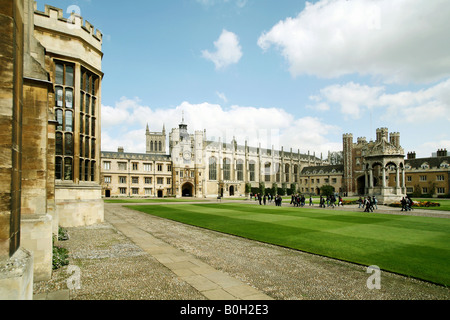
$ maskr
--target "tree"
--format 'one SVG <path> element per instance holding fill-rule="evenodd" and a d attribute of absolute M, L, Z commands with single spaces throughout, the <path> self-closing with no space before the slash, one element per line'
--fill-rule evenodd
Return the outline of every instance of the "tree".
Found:
<path fill-rule="evenodd" d="M 265 189 L 265 184 L 264 182 L 260 182 L 259 185 L 259 193 L 262 195 L 264 195 L 266 190 Z"/>
<path fill-rule="evenodd" d="M 290 187 L 287 192 L 288 192 L 288 195 L 292 195 L 295 194 L 297 189 L 296 184 L 292 183 L 291 182 Z"/>
<path fill-rule="evenodd" d="M 282 183 L 282 187 L 279 191 L 279 194 L 283 196 L 287 194 L 287 185 L 286 183 Z"/>
<path fill-rule="evenodd" d="M 250 183 L 246 183 L 245 186 L 245 193 L 248 194 L 252 192 L 252 188 Z"/>
<path fill-rule="evenodd" d="M 273 195 L 277 195 L 278 193 L 278 187 L 277 183 L 273 183 L 272 186 L 272 191 L 271 191 Z"/>
<path fill-rule="evenodd" d="M 329 196 L 335 193 L 335 188 L 333 186 L 329 185 L 324 185 L 320 188 L 321 192 L 321 195 L 324 196 Z"/>

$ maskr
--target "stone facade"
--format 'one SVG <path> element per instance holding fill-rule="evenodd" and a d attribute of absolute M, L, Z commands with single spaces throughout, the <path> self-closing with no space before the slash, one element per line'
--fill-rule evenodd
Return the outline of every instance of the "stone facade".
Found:
<path fill-rule="evenodd" d="M 388 128 L 379 128 L 376 132 L 376 140 L 367 142 L 366 138 L 358 138 L 357 143 L 353 143 L 353 134 L 344 134 L 343 139 L 343 155 L 344 163 L 343 188 L 348 195 L 360 195 L 377 196 L 380 203 L 388 203 L 398 201 L 406 194 L 406 187 L 404 181 L 405 172 L 404 161 L 404 151 L 400 145 L 400 134 L 396 132 L 389 134 Z M 389 184 L 389 170 L 395 170 L 398 182 L 394 185 Z"/>
<path fill-rule="evenodd" d="M 315 154 L 278 150 L 241 145 L 234 139 L 230 143 L 226 143 L 206 140 L 206 131 L 196 131 L 191 135 L 185 123 L 181 123 L 178 128 L 173 128 L 169 135 L 169 155 L 151 153 L 148 147 L 154 137 L 166 140 L 165 129 L 161 132 L 155 132 L 150 135 L 147 126 L 146 135 L 147 154 L 102 152 L 103 197 L 147 197 L 170 196 L 181 197 L 185 196 L 201 198 L 243 196 L 251 192 L 258 192 L 260 187 L 271 188 L 275 187 L 306 194 L 319 195 L 322 185 L 330 185 L 342 196 L 377 196 L 380 203 L 397 202 L 404 196 L 420 189 L 420 194 L 443 195 L 449 193 L 449 158 L 446 150 L 439 150 L 436 157 L 428 159 L 405 159 L 405 153 L 400 144 L 400 134 L 396 132 L 389 133 L 387 128 L 376 129 L 377 139 L 369 142 L 363 136 L 353 142 L 353 134 L 343 134 L 343 152 L 328 153 L 327 159 L 318 158 Z M 141 169 L 145 163 L 151 164 L 152 171 L 144 173 Z M 157 163 L 163 164 L 166 169 L 162 172 L 156 172 Z M 120 171 L 118 162 L 127 162 Z M 140 169 L 132 170 L 132 162 L 136 162 L 135 167 Z M 163 184 L 155 184 L 159 177 Z"/>
<path fill-rule="evenodd" d="M 21 169 L 22 145 L 23 86 L 24 44 L 24 6 L 22 1 L 14 0 L 0 0 L 0 60 L 0 299 L 14 299 L 29 298 L 33 288 L 27 284 L 31 281 L 23 279 L 33 279 L 32 254 L 21 248 L 20 220 L 21 216 L 21 197 L 22 173 Z M 17 255 L 21 255 L 22 264 L 28 267 L 22 268 L 15 264 Z"/>
<path fill-rule="evenodd" d="M 147 124 L 146 133 L 146 153 L 149 154 L 149 153 L 156 154 L 166 154 L 166 137 L 165 126 L 163 126 L 162 132 L 150 132 L 148 125 Z"/>
<path fill-rule="evenodd" d="M 73 15 L 70 19 L 63 18 L 61 9 L 45 6 L 45 12 L 38 12 L 34 0 L 0 0 L 0 20 L 2 27 L 0 31 L 0 160 L 0 299 L 32 299 L 32 281 L 49 280 L 52 274 L 52 239 L 59 226 L 75 226 L 93 224 L 103 221 L 103 201 L 101 197 L 100 174 L 100 139 L 101 59 L 101 34 L 93 31 L 92 26 L 87 22 L 83 25 L 81 17 Z"/>
<path fill-rule="evenodd" d="M 102 178 L 103 184 L 102 191 L 102 195 L 107 198 L 114 197 L 164 197 L 172 195 L 172 162 L 170 156 L 162 154 L 147 154 L 125 153 L 122 147 L 116 152 L 102 152 Z"/>
<path fill-rule="evenodd" d="M 435 154 L 430 157 L 422 158 L 416 158 L 415 152 L 409 152 L 405 161 L 406 177 L 406 193 L 415 197 L 419 196 L 448 197 L 450 193 L 450 157 L 446 149 L 440 150 Z M 390 183 L 395 183 L 396 177 L 392 172 L 390 175 Z"/>
<path fill-rule="evenodd" d="M 344 165 L 330 165 L 328 166 L 320 166 L 306 167 L 302 170 L 300 178 L 299 191 L 304 194 L 309 194 L 320 195 L 321 191 L 320 190 L 322 186 L 327 185 L 334 187 L 335 191 L 341 195 L 345 195 L 344 184 Z"/>
<path fill-rule="evenodd" d="M 235 139 L 230 143 L 215 142 L 207 140 L 205 131 L 196 131 L 192 134 L 188 132 L 188 127 L 185 123 L 181 123 L 178 128 L 174 128 L 169 134 L 169 154 L 165 155 L 152 153 L 138 154 L 119 152 L 102 152 L 103 195 L 107 197 L 151 197 L 166 196 L 203 198 L 243 196 L 247 194 L 249 190 L 257 191 L 261 184 L 270 189 L 275 185 L 279 188 L 298 189 L 302 168 L 309 166 L 327 165 L 329 161 L 320 159 L 314 155 L 297 152 L 261 148 L 238 144 Z M 153 136 L 162 136 L 166 139 L 164 128 L 162 132 L 153 134 Z M 147 148 L 150 137 L 147 130 Z"/>
<path fill-rule="evenodd" d="M 67 19 L 63 17 L 63 10 L 49 6 L 45 6 L 45 12 L 34 11 L 34 36 L 45 49 L 46 67 L 49 73 L 54 90 L 50 103 L 56 122 L 56 130 L 51 133 L 55 140 L 55 208 L 59 225 L 63 227 L 74 227 L 103 221 L 103 203 L 101 199 L 100 169 L 101 123 L 101 86 L 103 75 L 101 68 L 102 56 L 102 34 L 89 23 L 76 14 Z M 87 210 L 81 215 L 79 210 Z"/>

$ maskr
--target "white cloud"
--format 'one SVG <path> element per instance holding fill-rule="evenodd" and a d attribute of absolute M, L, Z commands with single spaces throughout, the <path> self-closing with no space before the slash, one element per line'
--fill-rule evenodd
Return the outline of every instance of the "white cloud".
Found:
<path fill-rule="evenodd" d="M 273 46 L 277 47 L 288 62 L 293 76 L 308 74 L 328 78 L 332 78 L 350 74 L 371 75 L 388 83 L 425 82 L 437 81 L 450 76 L 450 35 L 448 31 L 450 27 L 450 2 L 446 0 L 380 0 L 376 1 L 368 0 L 349 1 L 345 0 L 322 0 L 313 4 L 307 3 L 305 8 L 297 17 L 284 19 L 278 23 L 269 31 L 262 34 L 258 40 L 259 45 L 264 51 Z"/>
<path fill-rule="evenodd" d="M 216 92 L 216 94 L 223 102 L 227 103 L 228 101 L 228 100 L 225 94 L 220 92 Z"/>
<path fill-rule="evenodd" d="M 450 140 L 439 140 L 437 141 L 427 142 L 415 147 L 414 151 L 416 152 L 416 157 L 418 158 L 431 157 L 433 153 L 435 153 L 440 149 L 445 149 L 450 152 Z"/>
<path fill-rule="evenodd" d="M 450 121 L 450 79 L 449 79 L 429 88 L 416 91 L 403 91 L 395 93 L 386 93 L 386 87 L 372 87 L 365 85 L 356 84 L 352 82 L 342 85 L 333 85 L 320 90 L 320 94 L 315 96 L 311 96 L 310 100 L 315 103 L 309 108 L 326 108 L 326 106 L 339 106 L 341 114 L 354 119 L 360 119 L 365 110 L 376 110 L 381 120 L 394 122 L 409 123 L 423 123 L 435 120 L 445 120 Z"/>
<path fill-rule="evenodd" d="M 114 107 L 102 106 L 102 119 L 106 119 L 102 124 L 102 151 L 115 151 L 120 146 L 124 147 L 127 152 L 145 153 L 145 127 L 148 122 L 151 131 L 161 131 L 164 123 L 167 134 L 181 122 L 183 111 L 185 121 L 188 125 L 188 129 L 192 133 L 196 130 L 206 130 L 208 140 L 230 142 L 234 136 L 238 143 L 242 145 L 247 141 L 248 145 L 256 147 L 260 144 L 262 148 L 274 148 L 279 150 L 282 146 L 287 152 L 291 147 L 295 153 L 299 148 L 302 153 L 313 152 L 318 156 L 322 153 L 326 156 L 328 151 L 339 151 L 342 147 L 340 143 L 333 143 L 328 140 L 327 135 L 340 132 L 338 127 L 324 123 L 321 119 L 312 117 L 298 118 L 282 109 L 272 108 L 259 108 L 233 105 L 228 110 L 217 104 L 206 103 L 196 104 L 185 102 L 175 107 L 163 109 L 154 109 L 150 107 L 141 105 L 139 99 L 132 99 L 122 98 Z"/>
<path fill-rule="evenodd" d="M 328 103 L 334 103 L 340 105 L 342 115 L 349 116 L 356 119 L 361 117 L 361 113 L 360 108 L 365 107 L 370 108 L 377 104 L 377 99 L 384 90 L 382 87 L 371 87 L 350 82 L 344 85 L 335 85 L 329 86 L 321 90 L 321 95 Z M 324 103 L 319 103 L 319 109 L 322 104 Z"/>
<path fill-rule="evenodd" d="M 213 62 L 217 69 L 221 69 L 225 68 L 230 65 L 238 63 L 243 55 L 241 47 L 237 35 L 224 29 L 221 34 L 218 40 L 214 42 L 214 46 L 216 47 L 216 51 L 212 53 L 206 50 L 202 50 L 202 57 Z"/>
<path fill-rule="evenodd" d="M 247 4 L 247 0 L 237 0 L 233 1 L 227 0 L 195 0 L 199 3 L 203 5 L 208 7 L 211 6 L 218 4 L 227 3 L 235 3 L 235 4 L 238 8 L 242 8 Z"/>

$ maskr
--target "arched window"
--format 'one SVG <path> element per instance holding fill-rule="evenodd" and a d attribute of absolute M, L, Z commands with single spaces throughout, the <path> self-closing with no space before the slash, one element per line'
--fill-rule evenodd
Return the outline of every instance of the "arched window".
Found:
<path fill-rule="evenodd" d="M 55 179 L 58 180 L 62 180 L 62 158 L 60 157 L 56 157 L 55 162 Z"/>
<path fill-rule="evenodd" d="M 161 152 L 162 150 L 162 143 L 163 142 L 159 141 L 159 150 L 157 150 Z"/>
<path fill-rule="evenodd" d="M 79 132 L 79 157 L 80 155 L 79 177 L 80 181 L 95 181 L 95 167 L 98 145 L 96 144 L 97 134 L 96 130 L 98 126 L 96 115 L 98 114 L 97 97 L 100 79 L 97 75 L 82 66 L 80 67 L 80 89 Z M 66 105 L 68 99 L 66 90 Z M 72 105 L 77 106 L 76 102 Z M 70 83 L 70 75 L 68 80 Z"/>
<path fill-rule="evenodd" d="M 74 129 L 74 71 L 73 65 L 57 62 L 55 65 L 55 108 L 56 120 L 55 149 L 56 156 L 55 161 L 55 178 L 58 180 L 73 180 L 73 173 L 74 139 L 73 135 Z"/>
<path fill-rule="evenodd" d="M 89 114 L 90 110 L 90 97 L 87 95 L 86 94 L 85 101 L 85 113 L 88 114 Z"/>
<path fill-rule="evenodd" d="M 73 109 L 73 89 L 71 88 L 67 88 L 65 94 L 65 107 L 69 109 Z"/>
<path fill-rule="evenodd" d="M 64 161 L 64 180 L 73 180 L 73 168 L 72 164 L 73 164 L 72 158 L 65 158 Z"/>
<path fill-rule="evenodd" d="M 63 110 L 61 109 L 57 109 L 56 112 L 57 127 L 56 130 L 58 130 L 62 131 L 63 129 Z"/>
<path fill-rule="evenodd" d="M 153 151 L 154 151 L 154 144 L 152 140 L 150 143 L 150 150 Z"/>
<path fill-rule="evenodd" d="M 91 168 L 90 172 L 91 176 L 91 181 L 95 181 L 95 163 L 96 165 L 95 161 L 91 161 Z"/>
<path fill-rule="evenodd" d="M 254 161 L 250 161 L 249 164 L 249 181 L 254 182 L 256 177 L 255 176 L 255 172 L 256 168 L 255 167 L 256 165 Z"/>
<path fill-rule="evenodd" d="M 276 163 L 274 168 L 276 171 L 276 182 L 279 183 L 280 181 L 280 164 L 278 163 Z"/>
<path fill-rule="evenodd" d="M 290 182 L 290 168 L 289 164 L 285 164 L 285 182 L 288 182 L 286 183 Z"/>
<path fill-rule="evenodd" d="M 217 180 L 217 161 L 215 157 L 211 157 L 209 160 L 209 180 Z"/>
<path fill-rule="evenodd" d="M 244 163 L 243 165 L 243 160 L 239 159 L 238 161 L 237 159 L 236 170 L 236 176 L 238 181 L 243 181 L 244 179 L 243 171 Z"/>
<path fill-rule="evenodd" d="M 63 134 L 59 132 L 57 133 L 56 134 L 56 144 L 55 142 L 56 149 L 55 151 L 56 155 L 63 155 Z"/>
<path fill-rule="evenodd" d="M 84 174 L 84 179 L 85 181 L 89 181 L 89 173 L 90 161 L 88 160 L 85 161 Z"/>
<path fill-rule="evenodd" d="M 65 131 L 68 132 L 73 132 L 73 112 L 71 111 L 66 111 L 65 114 Z"/>
<path fill-rule="evenodd" d="M 96 143 L 95 139 L 92 139 L 91 142 L 91 158 L 95 158 L 96 154 Z"/>
<path fill-rule="evenodd" d="M 271 163 L 265 163 L 264 168 L 265 183 L 266 182 L 270 182 L 271 174 Z"/>
<path fill-rule="evenodd" d="M 69 156 L 73 156 L 73 135 L 69 133 L 66 133 L 65 136 L 65 142 L 64 155 Z"/>
<path fill-rule="evenodd" d="M 223 161 L 223 172 L 224 180 L 231 180 L 231 161 L 227 158 L 226 157 Z"/>

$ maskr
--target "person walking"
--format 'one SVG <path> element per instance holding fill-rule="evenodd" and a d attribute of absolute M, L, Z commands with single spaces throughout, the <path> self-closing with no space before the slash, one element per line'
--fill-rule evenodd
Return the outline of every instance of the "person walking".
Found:
<path fill-rule="evenodd" d="M 264 195 L 263 200 L 264 205 L 266 205 L 267 197 L 268 196 Z"/>
<path fill-rule="evenodd" d="M 411 198 L 407 195 L 406 197 L 407 207 L 408 211 L 412 211 L 413 202 Z"/>
<path fill-rule="evenodd" d="M 401 203 L 401 207 L 402 207 L 401 211 L 407 211 L 407 203 L 405 197 L 402 197 Z"/>
<path fill-rule="evenodd" d="M 362 198 L 360 196 L 358 200 L 359 206 L 359 208 L 364 207 Z"/>
<path fill-rule="evenodd" d="M 333 209 L 335 208 L 335 205 L 336 199 L 334 195 L 331 195 L 330 200 L 330 204 Z"/>
<path fill-rule="evenodd" d="M 366 197 L 368 198 L 365 201 L 365 208 L 364 212 L 373 212 L 372 207 L 372 206 L 371 202 L 370 197 Z"/>

